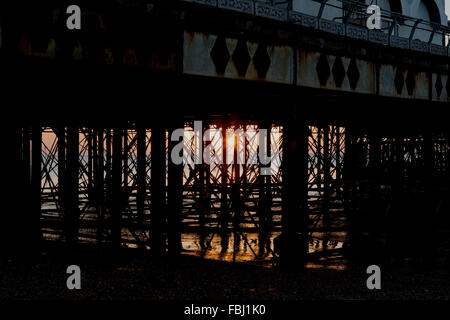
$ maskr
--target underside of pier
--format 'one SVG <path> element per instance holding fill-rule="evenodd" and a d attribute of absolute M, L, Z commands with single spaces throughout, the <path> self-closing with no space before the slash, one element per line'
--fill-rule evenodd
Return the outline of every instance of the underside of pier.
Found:
<path fill-rule="evenodd" d="M 106 30 L 69 34 L 56 28 L 42 29 L 48 37 L 32 31 L 31 25 L 16 27 L 19 22 L 3 20 L 4 47 L 0 51 L 1 73 L 7 84 L 1 88 L 3 129 L 2 164 L 5 197 L 1 212 L 2 237 L 0 243 L 3 255 L 17 255 L 39 252 L 44 242 L 56 241 L 70 249 L 81 243 L 117 248 L 139 247 L 157 256 L 167 255 L 176 256 L 189 249 L 183 246 L 192 233 L 200 236 L 201 255 L 206 256 L 209 250 L 228 251 L 230 238 L 232 247 L 247 246 L 257 260 L 279 258 L 282 263 L 303 263 L 309 259 L 337 255 L 380 255 L 391 258 L 432 256 L 449 239 L 450 225 L 449 189 L 450 181 L 450 162 L 448 100 L 443 92 L 449 91 L 448 58 L 385 47 L 254 17 L 207 8 L 194 4 L 170 7 L 156 2 L 155 13 L 141 15 L 125 11 L 122 22 L 104 20 Z M 185 129 L 183 147 L 195 154 L 195 121 L 202 121 L 201 136 L 209 129 L 210 141 L 202 141 L 202 148 L 215 143 L 223 163 L 174 163 L 170 154 L 179 141 L 170 140 L 175 129 Z M 247 133 L 243 155 L 245 161 L 263 148 L 274 159 L 270 166 L 259 163 L 238 163 L 236 147 L 240 137 L 228 135 L 239 129 Z M 54 57 L 46 45 L 52 36 L 58 45 Z M 270 133 L 263 144 L 255 138 L 263 128 Z M 214 64 L 211 72 L 202 52 L 206 48 Z M 278 75 L 270 68 L 286 66 L 286 75 Z M 115 62 L 108 64 L 102 61 L 109 49 Z M 216 35 L 209 45 L 194 39 L 211 39 L 210 34 Z M 149 28 L 136 27 L 141 20 L 147 21 Z M 392 95 L 387 87 L 384 77 L 391 79 Z M 222 242 L 219 249 L 213 240 L 218 234 Z M 277 49 L 289 54 L 280 58 Z M 253 49 L 255 43 L 267 49 Z M 118 24 L 126 29 L 118 33 Z"/>

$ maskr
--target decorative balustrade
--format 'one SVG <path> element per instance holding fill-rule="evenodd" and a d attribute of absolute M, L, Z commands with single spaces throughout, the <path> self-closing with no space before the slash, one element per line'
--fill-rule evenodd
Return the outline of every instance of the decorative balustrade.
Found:
<path fill-rule="evenodd" d="M 381 10 L 382 30 L 370 30 L 363 24 L 357 22 L 365 21 L 370 15 L 366 11 L 367 5 L 351 0 L 337 0 L 332 3 L 328 0 L 322 0 L 316 16 L 292 10 L 291 1 L 280 1 L 276 4 L 255 0 L 182 0 L 185 2 L 194 3 L 242 13 L 289 23 L 338 35 L 343 37 L 368 41 L 377 44 L 442 56 L 450 56 L 450 48 L 448 40 L 450 35 L 450 28 L 442 25 L 403 15 L 391 11 Z M 323 13 L 326 8 L 338 9 L 341 13 L 331 20 L 324 18 Z M 419 31 L 428 37 L 427 42 L 416 38 Z M 399 36 L 399 29 L 409 37 Z M 359 19 L 350 19 L 356 15 Z M 435 43 L 442 41 L 442 44 Z"/>

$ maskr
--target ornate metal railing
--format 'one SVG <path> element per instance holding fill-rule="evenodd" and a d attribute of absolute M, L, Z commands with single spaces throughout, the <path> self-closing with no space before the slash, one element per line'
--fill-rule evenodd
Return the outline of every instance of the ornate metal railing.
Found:
<path fill-rule="evenodd" d="M 293 10 L 292 0 L 277 0 L 273 1 L 251 0 L 181 0 L 185 2 L 194 3 L 242 13 L 299 25 L 303 27 L 322 31 L 353 39 L 363 40 L 382 45 L 432 54 L 442 56 L 450 56 L 450 44 L 448 40 L 450 36 L 450 28 L 437 23 L 407 16 L 394 12 L 381 9 L 382 28 L 379 30 L 369 29 L 365 26 L 365 22 L 370 15 L 366 10 L 368 5 L 352 0 L 320 0 L 316 16 Z M 325 10 L 334 8 L 338 14 L 330 20 L 323 17 Z M 422 39 L 418 39 L 419 32 Z"/>

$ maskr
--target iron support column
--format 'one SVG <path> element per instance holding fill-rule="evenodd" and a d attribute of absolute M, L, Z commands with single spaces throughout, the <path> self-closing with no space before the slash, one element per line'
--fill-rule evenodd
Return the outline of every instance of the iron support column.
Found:
<path fill-rule="evenodd" d="M 123 159 L 122 154 L 122 129 L 117 127 L 113 129 L 112 145 L 112 183 L 111 202 L 112 206 L 111 210 L 112 222 L 112 244 L 114 248 L 120 248 L 121 244 L 121 225 L 122 215 L 123 201 L 122 178 L 122 163 Z"/>
<path fill-rule="evenodd" d="M 73 126 L 69 126 L 67 130 L 67 155 L 65 181 L 64 192 L 65 190 L 65 215 L 64 219 L 65 229 L 65 236 L 66 242 L 69 248 L 73 247 L 76 243 L 78 238 L 78 221 L 79 217 L 78 196 L 78 187 L 79 155 L 79 132 L 77 127 Z"/>
<path fill-rule="evenodd" d="M 165 167 L 165 147 L 166 141 L 164 128 L 157 126 L 152 127 L 151 164 L 151 231 L 150 235 L 151 243 L 151 249 L 154 255 L 161 256 L 165 250 L 165 243 L 163 231 L 163 220 L 166 200 L 165 193 L 166 172 Z"/>
<path fill-rule="evenodd" d="M 168 174 L 168 217 L 167 215 L 168 223 L 168 252 L 171 257 L 177 257 L 180 253 L 182 248 L 181 245 L 181 228 L 183 204 L 183 170 L 184 166 L 183 163 L 179 165 L 174 164 L 170 157 L 170 153 L 179 142 L 171 140 L 169 135 L 169 151 Z M 184 124 L 182 120 L 176 122 L 170 133 L 179 128 L 184 128 Z"/>

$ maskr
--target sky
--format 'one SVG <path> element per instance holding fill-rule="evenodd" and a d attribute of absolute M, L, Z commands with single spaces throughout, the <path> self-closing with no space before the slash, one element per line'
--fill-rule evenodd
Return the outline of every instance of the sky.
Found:
<path fill-rule="evenodd" d="M 447 15 L 450 19 L 450 0 L 445 0 L 445 4 L 446 12 Z"/>

